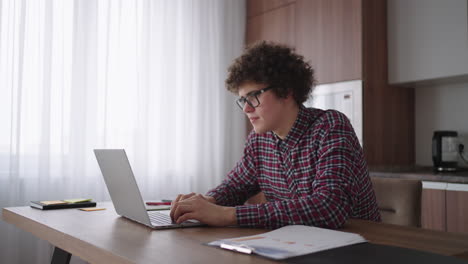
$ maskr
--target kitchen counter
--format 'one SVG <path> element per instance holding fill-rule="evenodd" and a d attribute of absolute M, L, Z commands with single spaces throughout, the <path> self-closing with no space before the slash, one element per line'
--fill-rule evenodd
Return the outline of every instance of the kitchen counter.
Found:
<path fill-rule="evenodd" d="M 416 168 L 401 170 L 390 170 L 374 171 L 370 171 L 370 176 L 375 177 L 392 178 L 411 179 L 415 179 L 425 181 L 440 182 L 455 183 L 464 184 L 468 184 L 468 168 L 463 168 L 458 171 L 454 172 L 435 172 L 432 167 L 414 167 Z"/>

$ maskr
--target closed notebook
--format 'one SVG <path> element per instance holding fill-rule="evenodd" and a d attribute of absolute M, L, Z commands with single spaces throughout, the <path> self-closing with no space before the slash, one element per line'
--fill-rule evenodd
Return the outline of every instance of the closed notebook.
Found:
<path fill-rule="evenodd" d="M 70 202 L 70 200 L 45 201 L 31 201 L 30 204 L 31 207 L 43 210 L 61 209 L 72 208 L 77 208 L 94 207 L 96 206 L 96 202 L 91 201 L 91 199 L 84 199 L 83 201 L 75 202 Z"/>

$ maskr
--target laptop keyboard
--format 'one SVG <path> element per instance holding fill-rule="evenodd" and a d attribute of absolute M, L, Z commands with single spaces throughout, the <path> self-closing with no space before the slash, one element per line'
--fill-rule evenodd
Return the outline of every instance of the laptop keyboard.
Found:
<path fill-rule="evenodd" d="M 175 224 L 175 222 L 172 222 L 172 221 L 169 215 L 168 215 L 154 211 L 149 211 L 148 214 L 150 218 L 151 223 L 154 225 L 164 225 Z"/>

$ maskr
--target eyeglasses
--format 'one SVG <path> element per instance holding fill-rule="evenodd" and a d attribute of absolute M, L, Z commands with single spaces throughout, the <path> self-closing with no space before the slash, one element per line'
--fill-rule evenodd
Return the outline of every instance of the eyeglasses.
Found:
<path fill-rule="evenodd" d="M 260 102 L 258 98 L 259 95 L 273 88 L 272 86 L 269 86 L 267 87 L 257 91 L 252 92 L 246 95 L 246 97 L 242 97 L 236 100 L 237 105 L 243 110 L 245 106 L 246 103 L 250 105 L 251 107 L 255 108 L 259 106 L 260 104 Z"/>

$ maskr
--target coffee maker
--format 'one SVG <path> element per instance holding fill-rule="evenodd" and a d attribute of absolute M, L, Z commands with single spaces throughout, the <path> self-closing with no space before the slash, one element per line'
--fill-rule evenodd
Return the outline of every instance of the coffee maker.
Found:
<path fill-rule="evenodd" d="M 434 166 L 434 170 L 441 172 L 452 171 L 456 171 L 458 166 L 457 162 L 458 160 L 458 133 L 455 131 L 434 131 L 432 142 L 432 157 Z"/>

